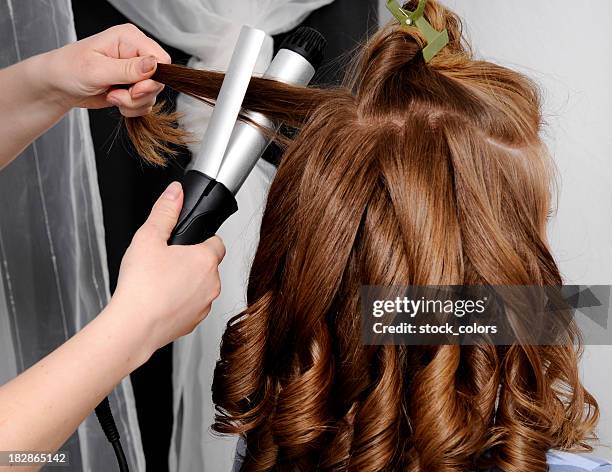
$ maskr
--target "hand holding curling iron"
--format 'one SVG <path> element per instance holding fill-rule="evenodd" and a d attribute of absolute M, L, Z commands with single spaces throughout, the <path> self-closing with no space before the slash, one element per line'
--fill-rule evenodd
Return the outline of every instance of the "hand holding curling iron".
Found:
<path fill-rule="evenodd" d="M 122 261 L 117 288 L 109 307 L 121 304 L 121 313 L 127 314 L 125 320 L 126 328 L 139 327 L 138 331 L 148 333 L 143 355 L 148 356 L 157 349 L 190 332 L 202 321 L 209 312 L 213 301 L 220 293 L 220 283 L 218 266 L 225 254 L 225 248 L 219 237 L 215 236 L 200 244 L 189 246 L 169 246 L 167 242 L 176 223 L 183 203 L 183 193 L 180 183 L 173 182 L 155 204 L 147 221 L 137 232 Z"/>

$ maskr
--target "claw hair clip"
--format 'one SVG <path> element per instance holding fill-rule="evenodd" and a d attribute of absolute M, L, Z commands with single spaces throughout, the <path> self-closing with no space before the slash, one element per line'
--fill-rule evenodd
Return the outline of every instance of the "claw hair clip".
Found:
<path fill-rule="evenodd" d="M 403 26 L 413 26 L 417 28 L 425 38 L 427 42 L 427 46 L 423 50 L 423 54 L 424 58 L 427 63 L 445 47 L 449 43 L 449 39 L 447 30 L 439 31 L 435 30 L 429 22 L 424 18 L 424 10 L 428 0 L 419 0 L 418 8 L 414 11 L 410 11 L 403 8 L 397 3 L 397 0 L 387 0 L 386 7 L 400 23 Z"/>

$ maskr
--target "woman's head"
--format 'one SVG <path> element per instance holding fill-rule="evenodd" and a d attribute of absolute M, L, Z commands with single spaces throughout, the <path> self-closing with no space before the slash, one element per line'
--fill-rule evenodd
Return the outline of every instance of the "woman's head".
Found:
<path fill-rule="evenodd" d="M 450 43 L 427 65 L 421 54 L 423 43 L 416 30 L 388 24 L 365 45 L 344 87 L 328 89 L 301 89 L 254 79 L 245 106 L 300 128 L 296 137 L 288 144 L 269 194 L 248 289 L 248 308 L 228 323 L 212 390 L 219 411 L 215 430 L 247 436 L 246 470 L 367 470 L 462 471 L 494 463 L 508 472 L 544 471 L 547 449 L 583 447 L 597 417 L 596 403 L 580 383 L 577 371 L 578 351 L 572 346 L 367 346 L 360 344 L 360 287 L 364 285 L 560 285 L 561 277 L 545 241 L 545 224 L 551 201 L 552 164 L 540 139 L 541 114 L 537 88 L 524 76 L 507 68 L 474 59 L 462 40 L 459 19 L 435 1 L 429 1 L 425 15 L 437 30 L 448 28 Z M 220 77 L 209 73 L 210 89 L 186 87 L 184 79 L 168 77 L 163 81 L 198 97 L 211 99 Z"/>

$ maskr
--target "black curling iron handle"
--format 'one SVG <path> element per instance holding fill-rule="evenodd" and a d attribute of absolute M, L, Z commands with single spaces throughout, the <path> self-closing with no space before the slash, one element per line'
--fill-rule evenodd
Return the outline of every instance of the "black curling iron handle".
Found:
<path fill-rule="evenodd" d="M 183 207 L 177 224 L 170 239 L 169 243 L 173 245 L 191 245 L 200 243 L 213 236 L 225 221 L 238 210 L 237 204 L 234 195 L 223 184 L 196 170 L 190 170 L 184 175 L 182 182 L 184 197 Z"/>

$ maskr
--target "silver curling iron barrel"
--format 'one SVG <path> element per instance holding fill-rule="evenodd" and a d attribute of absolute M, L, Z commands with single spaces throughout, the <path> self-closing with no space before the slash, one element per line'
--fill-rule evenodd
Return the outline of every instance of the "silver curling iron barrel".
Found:
<path fill-rule="evenodd" d="M 265 34 L 261 31 L 244 27 L 237 44 L 200 149 L 182 180 L 184 202 L 179 221 L 170 240 L 170 244 L 185 245 L 197 244 L 213 236 L 224 222 L 239 209 L 234 197 L 272 140 L 255 125 L 239 120 L 238 115 Z M 264 75 L 265 78 L 300 86 L 307 86 L 321 63 L 326 42 L 322 35 L 312 28 L 302 27 L 286 38 Z M 248 113 L 249 119 L 263 127 L 273 131 L 282 123 L 274 123 L 259 113 Z"/>

